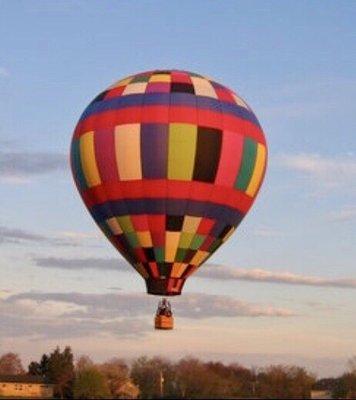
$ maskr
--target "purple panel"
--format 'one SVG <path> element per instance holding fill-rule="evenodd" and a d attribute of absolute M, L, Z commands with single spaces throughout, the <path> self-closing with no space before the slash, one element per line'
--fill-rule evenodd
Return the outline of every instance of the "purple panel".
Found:
<path fill-rule="evenodd" d="M 165 214 L 168 208 L 170 215 L 180 215 L 184 209 L 186 214 L 194 216 L 203 217 L 219 220 L 223 223 L 233 225 L 237 225 L 242 219 L 244 215 L 239 211 L 228 206 L 212 203 L 193 200 L 173 199 L 144 199 L 133 199 L 119 200 L 98 204 L 92 207 L 90 211 L 95 220 L 100 223 L 102 221 L 113 216 L 120 216 L 130 214 Z"/>
<path fill-rule="evenodd" d="M 168 124 L 141 124 L 141 153 L 143 172 L 143 178 L 154 179 L 163 179 L 167 177 L 168 140 Z"/>

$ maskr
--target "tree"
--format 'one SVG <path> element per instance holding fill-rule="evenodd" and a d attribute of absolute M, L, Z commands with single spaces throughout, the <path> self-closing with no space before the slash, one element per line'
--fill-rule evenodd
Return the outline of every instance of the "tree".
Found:
<path fill-rule="evenodd" d="M 105 376 L 94 366 L 81 369 L 77 374 L 74 382 L 73 391 L 74 398 L 79 399 L 93 399 L 110 398 L 110 392 Z"/>
<path fill-rule="evenodd" d="M 49 357 L 45 354 L 43 354 L 41 359 L 39 363 L 34 361 L 30 362 L 29 366 L 28 367 L 28 373 L 31 375 L 37 375 L 42 376 L 46 378 L 48 378 L 49 368 Z"/>
<path fill-rule="evenodd" d="M 217 371 L 221 372 L 221 366 L 214 363 L 210 364 L 210 366 L 195 358 L 188 357 L 179 361 L 176 370 L 176 383 L 179 397 L 188 398 L 216 398 L 229 396 L 229 392 L 231 389 L 227 378 L 218 374 Z"/>
<path fill-rule="evenodd" d="M 66 346 L 62 353 L 58 346 L 53 352 L 48 355 L 44 354 L 41 359 L 40 363 L 32 361 L 29 365 L 28 370 L 30 374 L 39 375 L 51 382 L 55 384 L 54 389 L 54 396 L 61 398 L 70 398 L 72 394 L 72 387 L 74 379 L 74 370 L 73 355 L 70 347 Z"/>
<path fill-rule="evenodd" d="M 22 374 L 25 372 L 20 358 L 18 354 L 10 352 L 9 353 L 3 354 L 0 358 L 0 374 L 9 375 L 15 375 Z"/>
<path fill-rule="evenodd" d="M 332 397 L 336 399 L 355 399 L 356 397 L 356 375 L 352 373 L 348 372 L 347 372 L 337 379 L 337 384 L 336 384 L 332 393 Z"/>
<path fill-rule="evenodd" d="M 74 378 L 74 370 L 73 355 L 70 347 L 66 346 L 62 353 L 58 346 L 50 355 L 48 359 L 48 371 L 47 376 L 49 380 L 55 383 L 55 388 L 54 392 L 55 396 L 62 398 L 67 398 L 71 397 L 72 391 L 72 386 Z"/>
<path fill-rule="evenodd" d="M 94 365 L 94 363 L 89 356 L 85 355 L 81 355 L 76 362 L 75 369 L 76 371 L 80 371 L 89 367 L 93 367 Z"/>
<path fill-rule="evenodd" d="M 308 398 L 312 387 L 315 381 L 315 377 L 307 373 L 303 368 L 292 366 L 275 365 L 260 370 L 257 376 L 257 384 L 256 393 L 258 397 L 267 398 L 289 399 L 298 398 Z"/>
<path fill-rule="evenodd" d="M 154 357 L 150 359 L 146 357 L 140 357 L 134 361 L 131 370 L 131 376 L 133 383 L 137 385 L 140 391 L 140 398 L 158 398 L 163 396 L 166 398 L 173 397 L 177 397 L 175 385 L 175 369 L 169 361 L 159 357 Z"/>
<path fill-rule="evenodd" d="M 111 394 L 114 398 L 118 398 L 137 397 L 139 391 L 138 389 L 131 380 L 129 374 L 129 369 L 126 363 L 122 360 L 118 358 L 112 358 L 112 359 L 98 366 L 99 370 L 103 373 L 107 380 L 108 384 Z"/>

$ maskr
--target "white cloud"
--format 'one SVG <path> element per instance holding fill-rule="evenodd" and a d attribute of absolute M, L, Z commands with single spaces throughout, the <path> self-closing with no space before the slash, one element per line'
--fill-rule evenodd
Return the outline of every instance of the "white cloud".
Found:
<path fill-rule="evenodd" d="M 0 180 L 5 183 L 27 183 L 31 177 L 45 174 L 57 171 L 65 171 L 68 167 L 68 160 L 66 154 L 39 152 L 35 153 L 6 151 L 5 152 L 0 152 Z"/>
<path fill-rule="evenodd" d="M 200 268 L 196 276 L 210 279 L 227 280 L 232 279 L 259 282 L 265 282 L 283 284 L 301 285 L 310 286 L 326 287 L 347 288 L 356 288 L 356 279 L 344 278 L 325 278 L 313 276 L 300 275 L 288 272 L 275 272 L 262 269 L 250 269 L 234 268 L 212 264 L 207 264 Z"/>
<path fill-rule="evenodd" d="M 299 172 L 307 178 L 311 179 L 314 186 L 319 188 L 330 189 L 345 187 L 351 189 L 355 188 L 356 176 L 356 156 L 352 154 L 344 155 L 346 156 L 327 157 L 312 153 L 301 153 L 299 154 L 287 154 L 281 155 L 276 158 L 277 165 Z"/>
<path fill-rule="evenodd" d="M 334 211 L 329 214 L 328 219 L 329 220 L 333 222 L 354 221 L 356 218 L 356 206 L 350 205 L 348 205 L 338 210 Z"/>
<path fill-rule="evenodd" d="M 157 305 L 157 298 L 143 294 L 118 292 L 102 294 L 86 293 L 49 293 L 29 292 L 9 295 L 5 298 L 0 298 L 0 312 L 2 320 L 1 338 L 12 337 L 53 338 L 95 336 L 110 334 L 122 337 L 133 337 L 145 335 L 152 330 L 152 326 L 148 321 L 147 317 L 152 317 Z M 189 293 L 174 299 L 174 312 L 181 318 L 196 319 L 247 317 L 290 317 L 296 315 L 292 310 L 263 304 L 250 303 L 225 296 L 212 295 L 200 293 Z"/>

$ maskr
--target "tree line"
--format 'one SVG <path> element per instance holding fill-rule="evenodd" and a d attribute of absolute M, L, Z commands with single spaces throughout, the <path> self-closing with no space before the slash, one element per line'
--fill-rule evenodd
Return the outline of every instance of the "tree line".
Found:
<path fill-rule="evenodd" d="M 310 398 L 311 390 L 329 390 L 334 398 L 356 398 L 356 356 L 349 361 L 347 372 L 338 377 L 318 380 L 304 368 L 291 365 L 276 365 L 255 369 L 246 368 L 236 363 L 226 365 L 221 362 L 203 361 L 193 357 L 187 357 L 175 362 L 159 357 L 139 357 L 129 364 L 123 359 L 113 358 L 103 363 L 94 363 L 88 356 L 82 355 L 75 362 L 71 347 L 66 347 L 62 350 L 58 347 L 48 354 L 43 354 L 40 360 L 31 362 L 25 370 L 19 356 L 14 353 L 3 354 L 0 358 L 0 375 L 26 374 L 40 376 L 54 384 L 54 394 L 56 398 L 71 399 L 118 398 L 254 398 L 288 399 L 299 398 Z"/>

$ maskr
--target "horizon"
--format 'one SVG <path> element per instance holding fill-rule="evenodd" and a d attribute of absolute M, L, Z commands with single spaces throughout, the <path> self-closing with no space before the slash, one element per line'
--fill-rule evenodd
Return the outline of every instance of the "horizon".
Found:
<path fill-rule="evenodd" d="M 356 354 L 356 301 L 356 205 L 356 152 L 354 104 L 356 98 L 355 3 L 324 1 L 224 2 L 224 6 L 210 2 L 122 2 L 106 1 L 104 7 L 93 1 L 47 3 L 31 0 L 24 2 L 3 2 L 0 18 L 0 100 L 0 178 L 2 205 L 0 212 L 0 235 L 2 278 L 0 289 L 0 354 L 13 350 L 25 360 L 37 359 L 56 345 L 70 345 L 76 355 L 87 354 L 94 360 L 104 361 L 111 351 L 118 357 L 129 358 L 150 354 L 175 358 L 190 352 L 205 357 L 216 355 L 223 361 L 239 355 L 245 367 L 282 363 L 299 364 L 326 377 L 343 373 L 349 358 Z M 153 332 L 153 317 L 159 297 L 148 296 L 143 281 L 110 244 L 95 225 L 77 193 L 69 168 L 69 146 L 76 123 L 88 103 L 112 83 L 134 73 L 167 67 L 191 71 L 210 76 L 235 91 L 247 101 L 259 120 L 266 136 L 269 156 L 266 176 L 255 204 L 231 238 L 186 283 L 182 296 L 171 300 L 176 323 L 174 332 Z"/>

